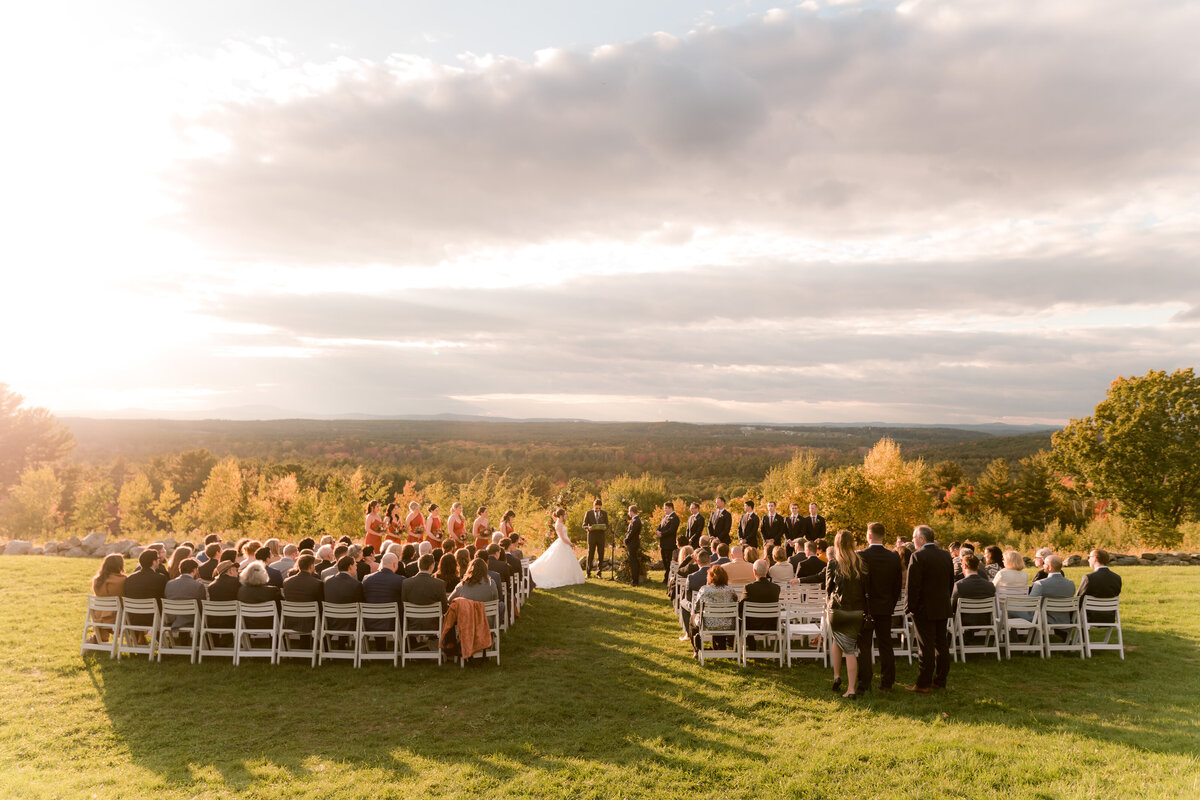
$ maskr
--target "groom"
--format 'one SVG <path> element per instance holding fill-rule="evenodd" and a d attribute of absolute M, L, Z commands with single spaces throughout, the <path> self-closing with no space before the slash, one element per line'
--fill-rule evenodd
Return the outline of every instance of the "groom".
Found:
<path fill-rule="evenodd" d="M 637 505 L 629 505 L 628 512 L 630 520 L 624 542 L 627 552 L 631 575 L 631 585 L 638 586 L 640 573 L 640 537 L 642 524 L 638 512 Z"/>

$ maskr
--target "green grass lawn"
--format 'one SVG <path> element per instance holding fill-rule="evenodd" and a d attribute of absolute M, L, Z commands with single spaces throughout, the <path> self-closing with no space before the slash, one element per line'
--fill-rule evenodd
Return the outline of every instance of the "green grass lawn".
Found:
<path fill-rule="evenodd" d="M 1151 567 L 1121 569 L 1127 660 L 1108 652 L 1086 661 L 1060 654 L 1049 662 L 1023 655 L 1003 664 L 977 656 L 967 665 L 952 665 L 949 691 L 922 698 L 900 691 L 849 703 L 829 691 L 830 671 L 810 663 L 783 670 L 769 664 L 696 664 L 658 584 L 633 589 L 606 581 L 533 595 L 518 625 L 502 639 L 502 665 L 458 667 L 329 664 L 314 670 L 300 662 L 285 665 L 126 661 L 77 653 L 84 598 L 95 561 L 0 555 L 0 798 L 276 798 L 487 797 L 892 798 L 1198 798 L 1200 789 L 1200 569 Z M 912 683 L 917 668 L 901 661 L 898 680 Z"/>

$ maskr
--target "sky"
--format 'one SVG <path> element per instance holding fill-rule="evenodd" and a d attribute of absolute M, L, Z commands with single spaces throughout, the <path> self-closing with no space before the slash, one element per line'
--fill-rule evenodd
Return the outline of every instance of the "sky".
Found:
<path fill-rule="evenodd" d="M 1200 60 L 1194 54 L 1200 4 L 1169 2 L 733 2 L 232 2 L 42 2 L 6 10 L 0 48 L 6 124 L 1 129 L 0 382 L 59 415 L 264 416 L 434 414 L 707 422 L 1061 423 L 1090 413 L 1114 378 L 1200 363 Z"/>

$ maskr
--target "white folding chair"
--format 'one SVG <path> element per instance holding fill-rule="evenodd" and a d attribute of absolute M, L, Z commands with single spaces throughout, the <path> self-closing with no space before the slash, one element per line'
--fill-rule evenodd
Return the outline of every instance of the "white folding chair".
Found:
<path fill-rule="evenodd" d="M 278 608 L 275 602 L 251 603 L 238 602 L 238 634 L 234 662 L 236 666 L 243 658 L 268 658 L 271 664 L 278 664 L 278 633 L 279 623 Z M 265 640 L 267 647 L 260 647 L 255 645 Z M 269 625 L 254 624 L 261 621 Z"/>
<path fill-rule="evenodd" d="M 1091 657 L 1094 651 L 1103 650 L 1117 650 L 1122 660 L 1124 659 L 1123 638 L 1119 612 L 1119 598 L 1100 598 L 1084 595 L 1081 609 L 1081 620 L 1083 641 L 1087 657 Z M 1112 615 L 1112 621 L 1097 621 L 1093 618 L 1098 614 Z M 1091 631 L 1097 631 L 1104 634 L 1102 639 L 1093 640 Z M 1111 641 L 1115 631 L 1116 641 Z"/>
<path fill-rule="evenodd" d="M 1042 634 L 1047 658 L 1055 652 L 1078 652 L 1081 659 L 1086 657 L 1080 609 L 1075 598 L 1058 598 L 1044 597 L 1042 609 L 1043 630 Z M 1063 642 L 1055 642 L 1052 637 L 1055 633 L 1063 638 Z"/>
<path fill-rule="evenodd" d="M 420 605 L 404 603 L 402 618 L 401 667 L 405 666 L 408 660 L 436 660 L 440 666 L 443 662 L 443 657 L 440 645 L 440 639 L 443 620 L 443 610 L 439 603 Z M 432 642 L 432 650 L 428 649 L 425 642 L 419 644 L 415 640 L 419 637 L 425 641 L 427 636 Z"/>
<path fill-rule="evenodd" d="M 87 651 L 107 652 L 111 658 L 116 658 L 121 615 L 121 602 L 119 597 L 99 597 L 88 595 L 81 639 L 80 656 Z M 97 621 L 98 614 L 113 614 L 112 622 Z M 102 639 L 106 635 L 110 637 L 107 642 Z"/>
<path fill-rule="evenodd" d="M 154 657 L 154 649 L 161 620 L 161 614 L 158 599 L 135 599 L 123 598 L 121 604 L 121 613 L 119 619 L 120 637 L 116 652 L 118 656 L 126 654 L 146 654 L 151 661 Z M 134 615 L 151 618 L 150 622 L 141 621 L 135 622 L 130 619 Z"/>
<path fill-rule="evenodd" d="M 816 584 L 800 584 L 804 591 L 804 596 L 805 602 L 812 603 L 818 603 L 824 606 L 827 601 L 827 592 L 823 586 Z"/>
<path fill-rule="evenodd" d="M 1036 652 L 1040 657 L 1045 658 L 1045 642 L 1043 638 L 1042 597 L 1022 596 L 1006 596 L 1000 599 L 1001 616 L 1000 623 L 1006 658 L 1011 659 L 1012 651 Z"/>
<path fill-rule="evenodd" d="M 157 650 L 156 654 L 157 660 L 161 662 L 163 655 L 188 655 L 190 663 L 196 663 L 199 646 L 198 626 L 199 608 L 199 600 L 165 599 L 161 601 L 163 618 L 156 645 Z M 191 621 L 177 626 L 173 623 L 180 617 L 189 617 Z M 186 636 L 187 644 L 182 643 Z"/>
<path fill-rule="evenodd" d="M 359 664 L 359 655 L 358 644 L 361 627 L 359 603 L 349 603 L 341 604 L 325 603 L 322 607 L 318 639 L 318 665 L 324 664 L 325 660 L 349 660 L 356 668 Z"/>
<path fill-rule="evenodd" d="M 897 603 L 891 619 L 890 634 L 893 639 L 893 653 L 895 657 L 906 657 L 909 664 L 912 664 L 914 653 L 913 643 L 914 637 L 911 621 L 905 610 L 905 602 L 902 597 Z"/>
<path fill-rule="evenodd" d="M 740 664 L 745 667 L 749 659 L 762 659 L 767 658 L 775 660 L 780 667 L 784 666 L 785 652 L 782 610 L 780 603 L 765 603 L 743 602 L 741 612 L 738 648 L 741 652 Z M 760 620 L 765 624 L 761 627 L 752 628 L 748 623 L 752 620 Z M 750 650 L 748 645 L 753 638 L 756 649 Z"/>
<path fill-rule="evenodd" d="M 205 656 L 236 658 L 238 601 L 206 601 L 201 604 L 199 618 L 200 622 L 199 633 L 199 648 L 197 652 L 197 659 L 201 664 Z"/>
<path fill-rule="evenodd" d="M 698 640 L 699 660 L 702 667 L 706 659 L 729 658 L 740 661 L 739 641 L 737 620 L 738 616 L 738 602 L 713 602 L 701 600 L 696 603 L 698 620 Z M 727 619 L 732 627 L 726 629 L 705 627 L 705 615 L 714 619 Z M 734 643 L 732 648 L 716 649 L 716 638 L 728 638 Z M 713 649 L 705 650 L 704 646 L 706 642 L 713 645 Z"/>
<path fill-rule="evenodd" d="M 281 606 L 278 645 L 277 663 L 286 658 L 301 658 L 310 660 L 310 666 L 315 667 L 318 661 L 319 627 L 320 608 L 318 602 L 294 602 L 282 601 Z"/>
<path fill-rule="evenodd" d="M 485 658 L 495 657 L 498 666 L 500 662 L 500 628 L 499 623 L 500 617 L 498 601 L 484 601 L 484 613 L 488 623 L 492 641 L 491 645 L 475 655 Z M 465 667 L 465 659 L 460 658 L 460 664 Z"/>
<path fill-rule="evenodd" d="M 783 604 L 783 627 L 786 664 L 790 667 L 793 659 L 820 659 L 825 667 L 829 665 L 828 637 L 825 628 L 823 603 L 789 600 Z"/>
<path fill-rule="evenodd" d="M 396 603 L 360 603 L 360 611 L 362 623 L 358 638 L 359 663 L 370 660 L 390 660 L 395 667 L 398 663 L 400 647 L 401 623 L 398 609 Z M 372 626 L 372 621 L 384 624 Z"/>
<path fill-rule="evenodd" d="M 973 653 L 995 653 L 997 660 L 1001 660 L 1000 637 L 997 622 L 996 603 L 994 598 L 963 598 L 958 600 L 952 622 L 953 646 L 959 657 L 965 662 L 967 655 Z M 988 620 L 969 624 L 965 623 L 963 618 L 968 615 L 982 617 L 986 616 Z M 982 635 L 982 642 L 968 644 L 968 638 L 971 634 Z"/>

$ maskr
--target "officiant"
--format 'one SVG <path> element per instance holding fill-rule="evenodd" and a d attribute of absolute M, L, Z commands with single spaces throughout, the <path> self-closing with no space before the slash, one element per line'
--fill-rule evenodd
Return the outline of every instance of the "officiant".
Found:
<path fill-rule="evenodd" d="M 597 554 L 597 575 L 602 571 L 604 557 L 605 545 L 609 528 L 609 521 L 607 513 L 602 507 L 601 499 L 596 498 L 592 509 L 585 514 L 583 526 L 587 536 L 588 549 L 587 566 L 587 578 L 592 576 L 593 555 Z"/>

